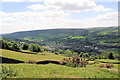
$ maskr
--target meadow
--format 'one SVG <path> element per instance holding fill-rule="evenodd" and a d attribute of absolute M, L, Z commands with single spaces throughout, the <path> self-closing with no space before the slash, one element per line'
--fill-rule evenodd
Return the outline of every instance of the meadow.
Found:
<path fill-rule="evenodd" d="M 39 65 L 35 64 L 2 64 L 6 66 L 11 66 L 13 69 L 18 71 L 18 75 L 17 78 L 104 78 L 102 77 L 107 78 L 118 78 L 118 76 L 117 65 L 113 65 L 117 68 L 116 69 L 112 68 L 114 69 L 100 68 L 96 66 L 98 65 L 93 64 L 95 65 L 87 65 L 87 67 L 83 68 L 78 67 L 76 68 L 66 66 L 54 64 L 48 64 L 44 65 L 40 64 Z"/>
<path fill-rule="evenodd" d="M 24 61 L 33 60 L 37 62 L 38 61 L 50 60 L 59 61 L 63 59 L 65 57 L 62 55 L 58 55 L 60 56 L 53 54 L 55 53 L 43 52 L 42 53 L 40 52 L 36 54 L 35 52 L 35 54 L 25 53 L 18 52 L 7 50 L 2 50 L 2 56 L 8 58 L 16 59 L 17 60 Z"/>
<path fill-rule="evenodd" d="M 102 68 L 98 67 L 102 64 L 106 64 L 107 63 L 102 63 L 100 62 L 95 64 L 94 62 L 96 61 L 90 61 L 88 62 L 90 63 L 85 67 L 73 67 L 57 64 L 51 64 L 53 63 L 45 64 L 29 64 L 25 63 L 13 64 L 8 64 L 4 63 L 1 65 L 6 66 L 8 66 L 12 68 L 12 70 L 17 71 L 17 73 L 18 75 L 14 77 L 9 77 L 9 76 L 6 78 L 119 78 L 120 74 L 118 67 L 120 65 L 116 64 L 112 64 L 115 66 L 112 68 Z M 62 55 L 55 55 L 54 53 L 42 52 L 44 53 L 35 54 L 31 54 L 18 52 L 12 51 L 1 49 L 2 51 L 2 57 L 5 57 L 14 59 L 18 60 L 27 61 L 31 59 L 31 60 L 35 60 L 36 62 L 39 61 L 49 60 L 60 61 L 64 58 L 66 58 Z M 98 61 L 114 62 L 118 62 L 117 60 L 101 59 L 102 60 L 96 59 Z M 41 54 L 45 54 L 46 55 L 41 55 Z M 89 64 L 91 63 L 92 63 L 94 64 Z"/>

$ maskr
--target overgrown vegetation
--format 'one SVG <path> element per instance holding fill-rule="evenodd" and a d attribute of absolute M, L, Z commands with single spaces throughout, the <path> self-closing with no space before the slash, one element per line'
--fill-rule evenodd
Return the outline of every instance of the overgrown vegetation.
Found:
<path fill-rule="evenodd" d="M 65 58 L 59 63 L 62 65 L 64 65 L 74 67 L 87 67 L 85 66 L 89 63 L 87 61 L 82 59 L 82 58 L 74 56 L 73 57 Z"/>
<path fill-rule="evenodd" d="M 102 64 L 101 66 L 100 64 L 100 68 L 113 68 L 114 67 L 113 64 L 107 63 L 106 65 Z"/>
<path fill-rule="evenodd" d="M 27 60 L 29 61 L 25 61 L 25 63 L 31 64 L 35 64 L 36 62 L 33 60 Z"/>
<path fill-rule="evenodd" d="M 12 67 L 8 66 L 2 65 L 2 78 L 4 79 L 5 78 L 16 77 L 18 75 L 17 71 L 15 71 Z"/>

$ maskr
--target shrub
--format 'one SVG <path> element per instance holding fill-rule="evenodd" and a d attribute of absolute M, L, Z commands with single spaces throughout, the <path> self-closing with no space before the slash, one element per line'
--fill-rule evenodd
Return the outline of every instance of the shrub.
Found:
<path fill-rule="evenodd" d="M 89 63 L 87 61 L 83 60 L 82 59 L 82 58 L 74 56 L 73 57 L 69 58 L 71 57 L 67 58 L 65 58 L 59 63 L 62 65 L 64 65 L 74 67 L 87 67 L 85 66 Z"/>
<path fill-rule="evenodd" d="M 104 66 L 107 68 L 113 68 L 113 64 L 108 63 Z"/>
<path fill-rule="evenodd" d="M 100 65 L 100 68 L 113 68 L 114 67 L 113 64 L 107 63 L 106 65 L 102 65 L 104 64 Z"/>
<path fill-rule="evenodd" d="M 16 77 L 18 75 L 17 71 L 15 71 L 9 66 L 3 66 L 2 64 L 2 78 L 3 78 Z"/>
<path fill-rule="evenodd" d="M 100 64 L 100 68 L 102 68 L 106 66 L 102 64 L 101 66 Z"/>
<path fill-rule="evenodd" d="M 64 55 L 68 57 L 71 57 L 73 55 L 71 50 L 68 50 L 68 49 L 64 52 L 65 54 Z"/>
<path fill-rule="evenodd" d="M 36 62 L 34 60 L 30 60 L 24 63 L 32 64 L 35 64 Z"/>

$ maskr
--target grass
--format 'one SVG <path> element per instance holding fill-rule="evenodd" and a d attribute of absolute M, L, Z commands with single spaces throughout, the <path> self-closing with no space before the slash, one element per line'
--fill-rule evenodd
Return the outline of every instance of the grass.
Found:
<path fill-rule="evenodd" d="M 16 77 L 21 78 L 118 78 L 118 72 L 116 71 L 114 71 L 102 68 L 96 67 L 94 66 L 96 65 L 89 65 L 85 68 L 81 68 L 79 67 L 75 68 L 61 65 L 51 64 L 43 65 L 31 64 L 27 64 L 23 63 L 25 64 L 4 64 L 2 65 L 10 66 L 15 70 L 19 71 L 18 72 L 18 76 Z"/>
<path fill-rule="evenodd" d="M 119 62 L 120 64 L 120 61 L 119 60 L 115 60 L 105 59 L 95 59 L 99 61 L 109 62 L 113 63 L 111 62 Z"/>
<path fill-rule="evenodd" d="M 113 64 L 114 66 L 115 67 L 111 69 L 103 68 L 98 67 L 102 64 L 106 65 L 104 64 L 106 63 L 99 63 L 90 65 L 86 65 L 88 66 L 83 68 L 79 67 L 75 67 L 77 68 L 71 67 L 65 66 L 65 65 L 49 64 L 44 65 L 42 64 L 32 64 L 23 63 L 19 64 L 1 64 L 3 65 L 12 67 L 12 70 L 13 68 L 15 72 L 17 69 L 18 74 L 17 78 L 118 78 L 118 64 Z M 35 61 L 40 61 L 49 60 L 60 61 L 64 58 L 66 58 L 62 55 L 55 55 L 54 53 L 50 53 L 46 52 L 35 54 L 22 53 L 8 50 L 1 49 L 0 51 L 2 51 L 2 56 L 5 57 L 19 60 L 24 61 L 29 61 L 27 60 L 31 59 Z M 101 59 L 97 61 L 113 62 L 118 62 L 118 60 Z M 93 63 L 96 61 L 89 61 L 89 63 Z M 40 55 L 43 54 L 45 55 Z M 27 50 L 26 52 L 28 52 Z"/>
<path fill-rule="evenodd" d="M 30 60 L 39 61 L 49 60 L 60 61 L 65 57 L 61 55 L 56 55 L 53 53 L 44 52 L 42 53 L 34 54 L 22 53 L 8 50 L 1 49 L 0 51 L 2 51 L 2 56 L 8 58 L 16 59 L 22 61 L 26 61 Z M 41 55 L 41 54 L 45 54 L 46 55 Z"/>

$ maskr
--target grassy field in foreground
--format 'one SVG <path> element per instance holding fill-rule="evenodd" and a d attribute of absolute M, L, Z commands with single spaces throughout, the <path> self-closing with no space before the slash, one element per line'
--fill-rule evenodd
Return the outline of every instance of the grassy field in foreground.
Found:
<path fill-rule="evenodd" d="M 96 64 L 90 65 L 86 65 L 88 66 L 83 68 L 79 67 L 75 68 L 61 65 L 51 64 L 43 65 L 39 64 L 41 65 L 33 64 L 28 64 L 22 63 L 24 64 L 2 64 L 6 66 L 11 66 L 13 69 L 18 71 L 18 75 L 17 78 L 118 78 L 118 71 L 115 70 L 118 70 L 114 68 L 112 69 L 101 68 L 97 67 L 97 65 Z M 116 64 L 115 66 L 117 67 Z"/>
<path fill-rule="evenodd" d="M 61 55 L 55 55 L 54 53 L 50 53 L 46 52 L 36 54 L 22 53 L 8 50 L 0 49 L 1 52 L 2 50 L 2 56 L 8 58 L 10 58 L 22 61 L 26 61 L 30 60 L 39 61 L 49 60 L 60 61 L 65 57 Z M 41 55 L 41 54 L 45 54 L 46 55 Z"/>
<path fill-rule="evenodd" d="M 18 76 L 15 78 L 118 78 L 118 64 L 114 64 L 113 63 L 114 67 L 110 69 L 106 68 L 100 68 L 99 66 L 102 64 L 106 65 L 105 64 L 107 63 L 100 63 L 100 62 L 96 64 L 88 64 L 87 67 L 82 68 L 80 67 L 75 67 L 77 68 L 65 66 L 64 65 L 50 64 L 44 64 L 46 65 L 40 64 L 29 64 L 25 63 L 19 64 L 3 64 L 5 63 L 1 64 L 5 66 L 10 66 L 13 70 L 18 72 Z M 44 53 L 34 54 L 23 53 L 7 50 L 2 49 L 1 52 L 2 50 L 2 56 L 5 57 L 19 60 L 23 61 L 27 61 L 31 59 L 31 60 L 38 61 L 50 60 L 59 61 L 63 59 L 65 57 L 62 55 L 55 55 L 54 53 L 42 52 Z M 114 62 L 118 62 L 117 60 L 101 59 L 97 59 L 97 61 Z M 89 61 L 89 63 L 93 63 L 96 61 Z M 41 55 L 41 54 L 45 54 L 46 55 Z M 120 77 L 120 72 L 119 75 Z"/>

